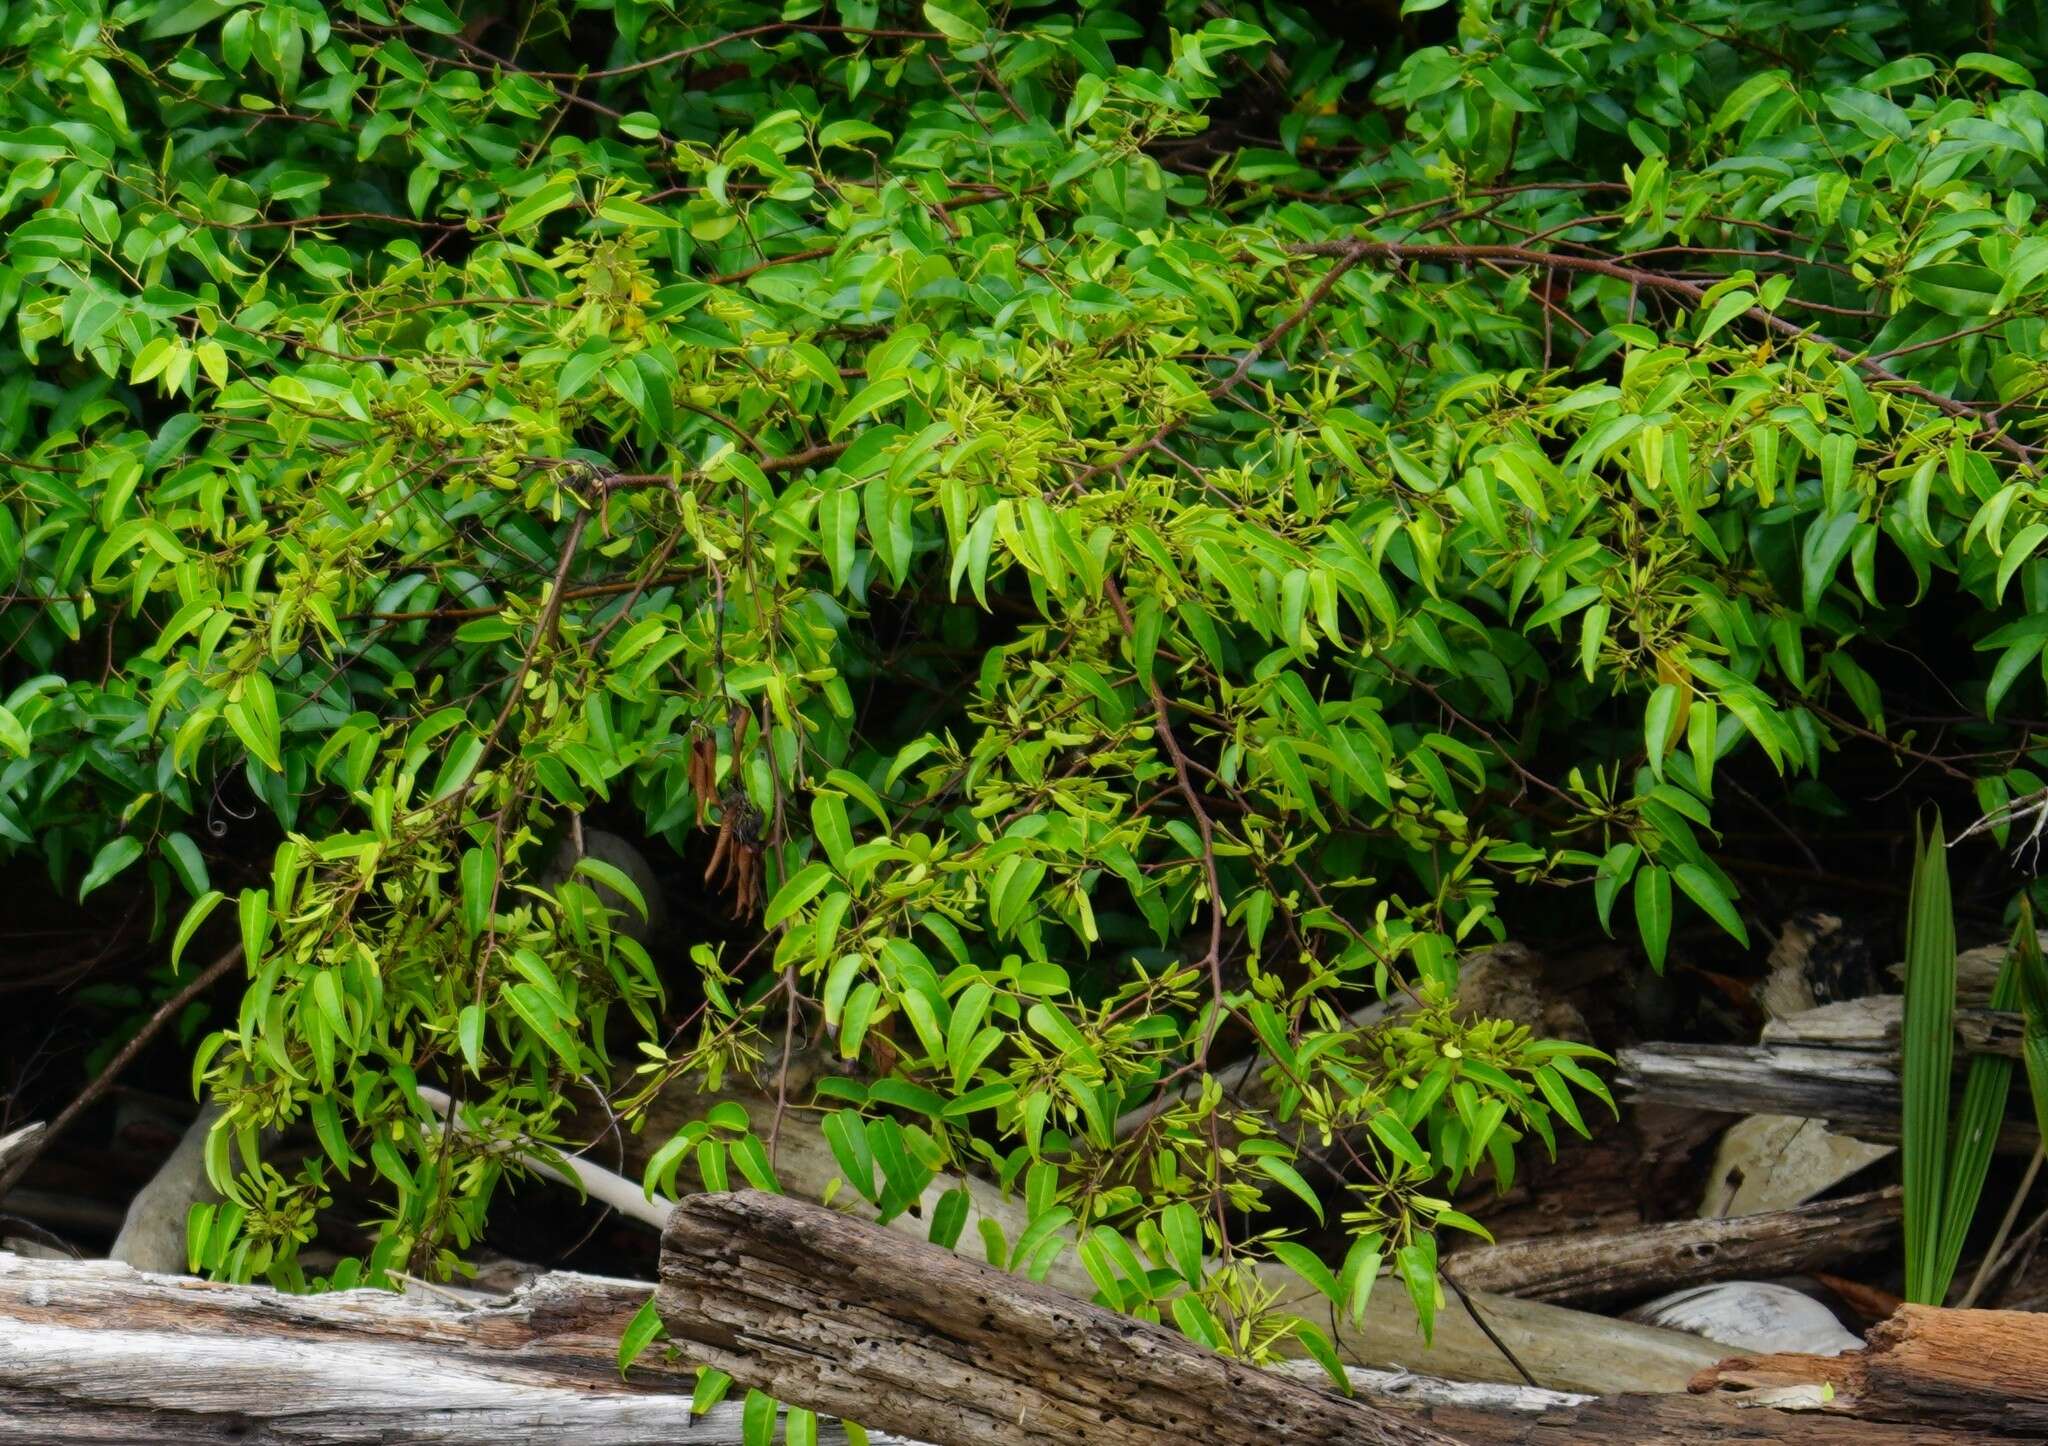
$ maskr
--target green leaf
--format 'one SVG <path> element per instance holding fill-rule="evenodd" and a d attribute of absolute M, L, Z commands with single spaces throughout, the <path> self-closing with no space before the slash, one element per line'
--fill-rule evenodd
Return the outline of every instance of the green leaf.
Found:
<path fill-rule="evenodd" d="M 181 885 L 196 899 L 210 892 L 210 876 L 204 859 L 193 840 L 182 831 L 173 831 L 163 837 L 163 851 Z"/>
<path fill-rule="evenodd" d="M 239 898 L 239 921 L 244 958 L 252 969 L 263 958 L 273 922 L 268 891 L 245 887 Z"/>
<path fill-rule="evenodd" d="M 1938 815 L 1926 837 L 1918 839 L 1908 902 L 1901 1043 L 1903 1112 L 1901 1153 L 1904 1190 L 1904 1253 L 1906 1298 L 1920 1304 L 1940 1304 L 1946 1286 L 1940 1272 L 1955 1000 L 1955 936 L 1944 841 Z"/>
<path fill-rule="evenodd" d="M 481 939 L 487 930 L 497 886 L 497 868 L 495 859 L 488 849 L 473 847 L 463 852 L 460 868 L 460 884 L 464 928 L 471 939 Z"/>
<path fill-rule="evenodd" d="M 1748 948 L 1746 930 L 1733 904 L 1720 883 L 1697 864 L 1681 863 L 1672 870 L 1672 878 L 1683 892 L 1741 945 Z"/>
<path fill-rule="evenodd" d="M 575 203 L 577 199 L 577 182 L 574 174 L 557 174 L 514 204 L 505 214 L 500 224 L 507 232 L 531 231 L 546 217 Z"/>
<path fill-rule="evenodd" d="M 138 839 L 126 834 L 113 838 L 100 849 L 82 880 L 78 895 L 80 901 L 110 881 L 144 854 L 144 844 Z"/>
<path fill-rule="evenodd" d="M 198 897 L 186 911 L 175 933 L 170 954 L 171 963 L 174 971 L 178 969 L 185 949 L 191 938 L 225 897 L 219 890 L 210 890 Z"/>
<path fill-rule="evenodd" d="M 1290 1164 L 1271 1156 L 1261 1156 L 1256 1160 L 1259 1169 L 1288 1190 L 1310 1208 L 1320 1223 L 1324 1217 L 1322 1204 L 1303 1178 Z"/>
<path fill-rule="evenodd" d="M 742 1413 L 742 1439 L 745 1446 L 772 1446 L 776 1423 L 781 1404 L 772 1397 L 757 1389 L 750 1389 L 745 1396 Z"/>
<path fill-rule="evenodd" d="M 2013 1071 L 2013 1060 L 1986 1053 L 1972 1056 L 1951 1139 L 1949 1164 L 1943 1189 L 1941 1226 L 1930 1278 L 1945 1299 L 1970 1231 L 2004 1119 Z M 2037 943 L 2029 910 L 2023 912 L 2020 924 L 2024 937 L 2017 933 L 1989 997 L 1989 1009 L 2010 1013 L 2020 1004 L 2019 955 L 2028 940 Z"/>
<path fill-rule="evenodd" d="M 1304 1246 L 1289 1241 L 1272 1241 L 1268 1247 L 1275 1258 L 1313 1287 L 1333 1305 L 1341 1307 L 1344 1302 L 1343 1293 L 1337 1279 L 1322 1261 Z"/>
<path fill-rule="evenodd" d="M 1176 1323 L 1187 1337 L 1212 1350 L 1220 1349 L 1225 1344 L 1225 1338 L 1213 1315 L 1197 1296 L 1186 1294 L 1174 1299 L 1170 1307 Z"/>
<path fill-rule="evenodd" d="M 279 719 L 274 691 L 268 678 L 258 673 L 246 676 L 242 681 L 238 697 L 226 704 L 224 715 L 233 730 L 252 754 L 274 773 L 283 773 Z"/>
<path fill-rule="evenodd" d="M 1340 1393 L 1346 1396 L 1354 1395 L 1354 1390 L 1348 1373 L 1332 1342 L 1320 1331 L 1304 1320 L 1295 1327 L 1294 1337 L 1308 1353 L 1324 1370 Z"/>
<path fill-rule="evenodd" d="M 1646 955 L 1654 969 L 1661 973 L 1666 959 L 1672 916 L 1672 871 L 1658 865 L 1648 865 L 1637 869 L 1634 878 L 1634 910 L 1638 930 Z"/>
<path fill-rule="evenodd" d="M 463 1006 L 457 1017 L 458 1042 L 464 1060 L 472 1074 L 480 1074 L 482 1065 L 485 1012 L 480 1004 L 472 1002 Z"/>
<path fill-rule="evenodd" d="M 1408 1291 L 1415 1309 L 1425 1343 L 1432 1343 L 1434 1323 L 1440 1295 L 1436 1277 L 1436 1245 L 1433 1237 L 1422 1236 L 1412 1243 L 1401 1247 L 1395 1253 L 1396 1269 Z"/>
<path fill-rule="evenodd" d="M 1181 1200 L 1170 1205 L 1161 1213 L 1158 1221 L 1160 1233 L 1167 1249 L 1171 1266 L 1190 1287 L 1199 1287 L 1203 1279 L 1204 1242 L 1200 1220 L 1192 1206 Z"/>
<path fill-rule="evenodd" d="M 1648 765 L 1656 779 L 1663 780 L 1663 757 L 1675 741 L 1674 733 L 1680 699 L 1677 685 L 1667 683 L 1659 686 L 1653 693 L 1645 710 L 1644 730 Z"/>
<path fill-rule="evenodd" d="M 2009 58 L 1984 52 L 1969 52 L 1955 58 L 1953 64 L 1958 71 L 1988 74 L 2011 85 L 2031 88 L 2034 84 L 2032 74 L 2023 66 Z"/>
<path fill-rule="evenodd" d="M 32 746 L 28 731 L 11 710 L 4 706 L 0 706 L 0 746 L 20 758 L 27 758 L 30 754 Z"/>
<path fill-rule="evenodd" d="M 1417 1169 L 1428 1169 L 1431 1163 L 1429 1154 L 1416 1139 L 1409 1129 L 1393 1111 L 1383 1109 L 1369 1118 L 1368 1124 L 1373 1133 L 1401 1161 Z"/>
<path fill-rule="evenodd" d="M 593 879 L 631 907 L 643 921 L 649 919 L 649 907 L 638 884 L 622 869 L 616 865 L 590 856 L 585 856 L 577 861 L 573 873 Z"/>
<path fill-rule="evenodd" d="M 853 848 L 853 837 L 844 801 L 838 794 L 820 793 L 813 796 L 811 811 L 814 832 L 825 850 L 833 868 L 844 872 L 847 868 L 846 858 Z"/>
<path fill-rule="evenodd" d="M 989 18 L 977 0 L 926 0 L 922 11 L 928 23 L 955 44 L 970 44 L 980 41 L 989 28 Z"/>
<path fill-rule="evenodd" d="M 772 929 L 786 920 L 811 899 L 824 889 L 831 879 L 831 868 L 823 862 L 812 862 L 789 877 L 771 900 L 762 921 L 764 928 Z"/>
<path fill-rule="evenodd" d="M 693 1414 L 701 1415 L 709 1411 L 723 1399 L 732 1384 L 731 1377 L 711 1367 L 699 1367 L 698 1378 L 693 1392 L 691 1407 Z"/>
<path fill-rule="evenodd" d="M 505 986 L 499 995 L 547 1048 L 571 1071 L 581 1070 L 581 1051 L 550 998 L 531 982 L 522 982 Z"/>
<path fill-rule="evenodd" d="M 1756 307 L 1758 298 L 1750 291 L 1737 289 L 1721 296 L 1707 312 L 1696 331 L 1695 342 L 1703 345 L 1731 321 Z"/>
<path fill-rule="evenodd" d="M 617 1353 L 618 1368 L 623 1379 L 631 1366 L 663 1332 L 664 1327 L 658 1312 L 656 1299 L 650 1296 L 636 1312 L 625 1328 L 620 1340 Z"/>

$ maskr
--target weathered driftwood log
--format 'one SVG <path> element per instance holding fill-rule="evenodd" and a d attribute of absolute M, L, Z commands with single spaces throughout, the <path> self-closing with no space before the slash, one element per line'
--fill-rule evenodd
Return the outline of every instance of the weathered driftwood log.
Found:
<path fill-rule="evenodd" d="M 1900 1087 L 1896 1069 L 1885 1052 L 1773 1044 L 1754 1046 L 1700 1045 L 1658 1043 L 1619 1050 L 1616 1082 L 1624 1098 L 1638 1102 L 1673 1104 L 1737 1114 L 1773 1114 L 1817 1119 L 1845 1127 L 1857 1136 L 1877 1140 L 1896 1140 L 1900 1116 Z M 2001 1131 L 1998 1148 L 2009 1153 L 2031 1153 L 2040 1141 L 2032 1122 L 2010 1115 Z"/>
<path fill-rule="evenodd" d="M 1720 1443 L 1779 1443 L 1783 1446 L 1967 1446 L 2008 1437 L 1990 1437 L 1974 1429 L 1879 1422 L 1814 1410 L 1742 1406 L 1721 1398 L 1665 1394 L 1604 1396 L 1538 1408 L 1469 1403 L 1424 1392 L 1411 1396 L 1390 1392 L 1372 1396 L 1383 1411 L 1433 1428 L 1469 1446 L 1671 1446 L 1716 1446 Z"/>
<path fill-rule="evenodd" d="M 1619 1300 L 1697 1283 L 1798 1273 L 1855 1257 L 1881 1247 L 1898 1234 L 1902 1210 L 1900 1192 L 1893 1188 L 1840 1199 L 1746 1216 L 1673 1222 L 1618 1232 L 1545 1236 L 1462 1250 L 1448 1264 L 1460 1284 L 1520 1297 L 1583 1305 Z"/>
<path fill-rule="evenodd" d="M 1459 1381 L 1522 1381 L 1521 1373 L 1496 1344 L 1497 1338 L 1542 1387 L 1595 1393 L 1680 1390 L 1695 1372 L 1732 1351 L 1694 1336 L 1474 1289 L 1466 1291 L 1485 1326 L 1450 1291 L 1436 1321 L 1433 1340 L 1425 1344 L 1407 1292 L 1391 1279 L 1384 1281 L 1362 1326 L 1340 1325 L 1334 1342 L 1343 1360 L 1360 1366 L 1401 1368 Z M 964 1183 L 971 1200 L 962 1249 L 979 1250 L 978 1219 L 988 1217 L 1014 1242 L 1028 1223 L 1021 1201 L 976 1178 L 940 1177 L 927 1192 L 919 1213 L 897 1216 L 888 1227 L 910 1238 L 923 1239 L 939 1195 L 952 1184 Z M 818 1200 L 840 1168 L 809 1113 L 790 1111 L 778 1131 L 777 1175 L 786 1192 L 807 1199 Z M 645 1133 L 627 1140 L 626 1165 L 632 1171 L 689 1119 L 700 1117 L 722 1098 L 744 1105 L 764 1138 L 771 1128 L 775 1103 L 757 1095 L 685 1096 L 675 1094 L 656 1101 Z M 1054 1263 L 1047 1282 L 1089 1300 L 1096 1290 L 1071 1247 Z M 1291 1276 L 1276 1275 L 1272 1283 L 1295 1308 L 1327 1324 L 1328 1306 L 1308 1286 Z M 837 1203 L 867 1214 L 864 1203 L 842 1190 Z"/>
<path fill-rule="evenodd" d="M 1864 1350 L 1834 1357 L 1783 1355 L 1731 1358 L 1700 1374 L 1691 1389 L 1735 1399 L 1782 1400 L 1796 1395 L 1822 1402 L 1822 1410 L 1868 1422 L 1897 1423 L 1922 1432 L 1953 1431 L 1974 1433 L 1969 1439 L 2037 1442 L 2048 1438 L 2048 1315 L 2013 1311 L 1959 1310 L 1907 1305 L 1869 1332 Z M 1939 1436 L 1924 1433 L 1914 1439 L 1939 1440 Z"/>
<path fill-rule="evenodd" d="M 432 1442 L 447 1446 L 518 1446 L 518 1442 L 733 1443 L 742 1439 L 736 1404 L 688 1422 L 689 1373 L 651 1350 L 624 1384 L 613 1366 L 616 1338 L 649 1289 L 641 1283 L 556 1273 L 501 1303 L 480 1306 L 362 1291 L 308 1297 L 140 1274 L 115 1263 L 26 1260 L 0 1255 L 0 1443 Z M 1963 1335 L 1926 1334 L 1908 1314 L 1877 1333 L 1866 1357 L 1737 1359 L 1699 1378 L 1706 1395 L 1574 1396 L 1519 1387 L 1459 1385 L 1411 1375 L 1353 1371 L 1355 1389 L 1386 1411 L 1469 1443 L 1778 1441 L 1832 1446 L 2040 1439 L 2048 1357 L 2039 1340 L 2045 1317 L 2003 1312 L 1921 1312 L 1936 1326 L 1974 1316 Z M 1819 1405 L 1824 1381 L 1837 1392 L 1825 1410 L 1755 1409 L 1765 1398 Z M 820 1441 L 843 1441 L 837 1427 L 821 1421 Z M 914 1443 L 875 1432 L 875 1442 Z"/>
<path fill-rule="evenodd" d="M 686 1353 L 782 1399 L 948 1446 L 1056 1446 L 1091 1442 L 1133 1446 L 1310 1446 L 1437 1446 L 1448 1437 L 1386 1416 L 1368 1404 L 1220 1357 L 1174 1331 L 1083 1303 L 1070 1295 L 815 1205 L 755 1190 L 693 1197 L 677 1207 L 663 1236 L 659 1308 L 670 1335 Z"/>
<path fill-rule="evenodd" d="M 1741 1363 L 1757 1369 L 1789 1361 L 1758 1389 L 1738 1398 L 1728 1366 L 1702 1373 L 1691 1394 L 1586 1396 L 1507 1386 L 1464 1386 L 1412 1376 L 1352 1370 L 1353 1388 L 1376 1409 L 1366 1414 L 1325 1389 L 1301 1362 L 1272 1373 L 1244 1371 L 1158 1330 L 809 1205 L 752 1194 L 696 1197 L 678 1208 L 665 1235 L 660 1310 L 686 1351 L 776 1395 L 823 1411 L 859 1408 L 870 1419 L 938 1443 L 1205 1443 L 1451 1439 L 1477 1446 L 1575 1442 L 1656 1443 L 1780 1442 L 1806 1446 L 1952 1446 L 1989 1439 L 2041 1439 L 2042 1422 L 2023 1404 L 1990 1421 L 1988 1380 L 2036 1404 L 2048 1393 L 2048 1354 L 2026 1345 L 2004 1365 L 1980 1366 L 1961 1407 L 1954 1403 L 1962 1365 L 1941 1352 L 1933 1369 L 1913 1350 L 1910 1331 L 1888 1341 L 1882 1327 L 1867 1351 L 1841 1358 L 1775 1357 Z M 1309 1398 L 1275 1392 L 1274 1375 L 1294 1376 Z M 1442 1435 L 1403 1436 L 1400 1425 Z"/>
<path fill-rule="evenodd" d="M 664 1364 L 654 1349 L 623 1383 L 616 1366 L 617 1341 L 651 1289 L 644 1283 L 565 1274 L 548 1275 L 501 1304 L 468 1307 L 440 1297 L 361 1290 L 309 1296 L 144 1274 L 114 1262 L 50 1262 L 0 1254 L 0 1443 L 41 1446 L 81 1443 L 455 1443 L 619 1446 L 642 1443 L 736 1446 L 742 1439 L 739 1404 L 726 1403 L 691 1421 L 692 1374 Z M 835 1426 L 820 1432 L 822 1442 L 845 1440 Z"/>
<path fill-rule="evenodd" d="M 32 1122 L 0 1136 L 0 1171 L 7 1170 L 17 1157 L 24 1155 L 34 1147 L 47 1128 L 41 1122 Z"/>
<path fill-rule="evenodd" d="M 1904 996 L 1886 993 L 1826 1004 L 1789 1017 L 1770 1020 L 1762 1030 L 1761 1043 L 1865 1051 L 1895 1058 L 1900 1045 Z M 1986 1053 L 2019 1058 L 2025 1021 L 2020 1014 L 1977 1008 L 1959 1008 L 1955 1011 L 1954 1026 L 1959 1053 Z"/>

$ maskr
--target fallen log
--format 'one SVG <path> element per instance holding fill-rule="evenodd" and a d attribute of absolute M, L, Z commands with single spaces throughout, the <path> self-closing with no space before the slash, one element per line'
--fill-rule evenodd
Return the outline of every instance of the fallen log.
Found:
<path fill-rule="evenodd" d="M 522 1443 L 738 1443 L 743 1439 L 740 1405 L 732 1399 L 693 1419 L 688 1410 L 695 1361 L 650 1348 L 623 1383 L 615 1366 L 616 1341 L 651 1289 L 646 1283 L 557 1273 L 488 1304 L 469 1303 L 437 1291 L 398 1295 L 362 1290 L 293 1298 L 268 1289 L 141 1274 L 117 1263 L 32 1260 L 0 1254 L 0 1443 L 16 1446 L 145 1441 L 180 1446 L 221 1443 L 389 1442 L 465 1446 L 518 1446 Z M 1784 1441 L 1822 1446 L 1895 1446 L 1988 1439 L 1977 1429 L 1952 1431 L 1923 1409 L 1905 1426 L 1845 1413 L 1754 1408 L 1769 1392 L 1817 1402 L 1820 1379 L 1850 1380 L 1844 1359 L 1811 1363 L 1800 1357 L 1801 1369 L 1762 1379 L 1749 1390 L 1736 1377 L 1756 1361 L 1731 1362 L 1727 1376 L 1701 1375 L 1707 1394 L 1585 1396 L 1514 1386 L 1457 1384 L 1404 1373 L 1352 1370 L 1353 1388 L 1391 1417 L 1471 1443 Z M 800 1308 L 827 1308 L 834 1276 L 807 1278 Z M 1294 1362 L 1280 1369 L 1308 1390 L 1319 1390 L 1320 1369 Z M 2041 1359 L 2031 1346 L 2014 1359 L 2003 1323 L 1996 1348 L 2030 1371 Z M 833 1421 L 820 1420 L 819 1440 L 831 1446 L 847 1438 Z M 918 1446 L 904 1437 L 874 1432 L 875 1446 Z M 2044 1320 L 2021 1316 L 2019 1330 Z"/>
<path fill-rule="evenodd" d="M 744 1193 L 696 1197 L 678 1208 L 665 1232 L 658 1309 L 685 1352 L 782 1399 L 823 1411 L 860 1410 L 870 1420 L 943 1446 L 1034 1446 L 1054 1442 L 1226 1446 L 1256 1443 L 1455 1440 L 1477 1446 L 1573 1442 L 1661 1443 L 1780 1442 L 1803 1446 L 1954 1446 L 1983 1439 L 1976 1417 L 1955 1417 L 1937 1394 L 1915 1400 L 1917 1415 L 1902 1421 L 1832 1407 L 1812 1382 L 1744 1402 L 1712 1391 L 1589 1398 L 1523 1387 L 1459 1385 L 1412 1376 L 1352 1370 L 1350 1383 L 1369 1408 L 1326 1389 L 1302 1362 L 1261 1373 L 1195 1348 L 1173 1332 L 1075 1302 L 1058 1292 L 892 1236 L 877 1227 L 783 1197 Z"/>
<path fill-rule="evenodd" d="M 1800 1273 L 1868 1253 L 1897 1236 L 1902 1212 L 1900 1191 L 1891 1189 L 1747 1216 L 1680 1221 L 1617 1232 L 1543 1236 L 1462 1250 L 1447 1262 L 1461 1284 L 1507 1295 L 1583 1306 L 1637 1297 L 1696 1283 Z"/>
<path fill-rule="evenodd" d="M 1524 1369 L 1540 1387 L 1596 1393 L 1681 1390 L 1695 1372 L 1731 1351 L 1695 1336 L 1469 1288 L 1470 1308 L 1448 1290 L 1430 1342 L 1425 1343 L 1412 1303 L 1399 1283 L 1389 1278 L 1360 1327 L 1339 1322 L 1333 1340 L 1344 1362 L 1367 1367 L 1404 1369 L 1455 1380 L 1519 1383 Z M 986 1217 L 1002 1229 L 1006 1240 L 1017 1241 L 1028 1222 L 1023 1202 L 974 1177 L 941 1176 L 928 1190 L 917 1211 L 896 1216 L 887 1228 L 922 1241 L 941 1192 L 962 1183 L 971 1198 L 968 1220 L 960 1238 L 972 1250 L 979 1242 L 978 1221 Z M 747 1109 L 756 1132 L 766 1139 L 774 1122 L 775 1102 L 755 1094 L 677 1095 L 655 1101 L 644 1134 L 626 1138 L 625 1165 L 634 1171 L 679 1128 L 729 1099 Z M 809 1113 L 791 1110 L 781 1120 L 776 1163 L 778 1179 L 790 1195 L 818 1201 L 840 1169 Z M 1303 1281 L 1276 1270 L 1269 1281 L 1286 1305 L 1327 1324 L 1328 1306 Z M 1096 1288 L 1070 1245 L 1052 1265 L 1047 1282 L 1089 1300 Z M 842 1190 L 837 1201 L 861 1216 L 873 1215 L 866 1203 Z"/>
<path fill-rule="evenodd" d="M 1395 1421 L 1368 1405 L 1218 1356 L 1173 1330 L 1082 1303 L 1073 1296 L 814 1205 L 761 1191 L 696 1196 L 677 1207 L 664 1231 L 658 1308 L 671 1338 L 693 1357 L 780 1398 L 946 1446 L 1042 1446 L 1093 1442 L 1135 1446 L 1265 1446 L 1451 1446 L 1450 1439 L 1426 1427 Z"/>
<path fill-rule="evenodd" d="M 1884 1052 L 1777 1044 L 1742 1046 L 1657 1043 L 1625 1048 L 1618 1052 L 1616 1083 L 1622 1098 L 1633 1102 L 1671 1104 L 1735 1114 L 1770 1114 L 1822 1120 L 1863 1138 L 1888 1142 L 1898 1138 L 1901 1095 L 1897 1070 Z M 2009 1115 L 2002 1128 L 1997 1146 L 2001 1152 L 2031 1154 L 2040 1141 L 2033 1122 Z"/>
<path fill-rule="evenodd" d="M 1903 995 L 1887 994 L 1834 1002 L 1787 1017 L 1773 1019 L 1764 1026 L 1760 1043 L 1862 1051 L 1896 1059 L 1900 1045 L 1903 1016 Z M 1953 1022 L 1959 1054 L 1990 1054 L 2019 1059 L 2024 1032 L 2024 1018 L 2017 1013 L 1958 1007 Z"/>
<path fill-rule="evenodd" d="M 1731 1358 L 1700 1374 L 1690 1390 L 1736 1400 L 1812 1399 L 1825 1413 L 1854 1416 L 1861 1422 L 1894 1423 L 1921 1431 L 1965 1431 L 1978 1440 L 2040 1441 L 2048 1438 L 2048 1316 L 2029 1312 L 1952 1309 L 1907 1305 L 1868 1332 L 1865 1349 L 1838 1356 L 1774 1355 Z"/>
<path fill-rule="evenodd" d="M 1444 1433 L 1469 1446 L 1578 1446 L 1582 1443 L 1612 1443 L 1616 1446 L 1716 1446 L 1720 1443 L 1776 1443 L 1780 1446 L 1972 1446 L 1993 1439 L 1973 1429 L 1885 1423 L 1813 1410 L 1746 1406 L 1715 1397 L 1660 1394 L 1617 1394 L 1536 1409 L 1517 1409 L 1475 1404 L 1418 1392 L 1413 1398 L 1393 1392 L 1372 1397 L 1383 1411 Z"/>
<path fill-rule="evenodd" d="M 142 1273 L 115 1262 L 52 1262 L 0 1254 L 0 1444 L 34 1446 L 100 1443 L 434 1443 L 438 1446 L 518 1446 L 525 1444 L 740 1446 L 741 1406 L 734 1400 L 692 1420 L 689 1396 L 695 1377 L 649 1349 L 626 1382 L 615 1365 L 619 1338 L 650 1292 L 648 1283 L 551 1273 L 499 1303 L 466 1306 L 447 1296 L 360 1290 L 305 1296 Z M 835 1425 L 820 1430 L 821 1442 L 845 1441 Z"/>
<path fill-rule="evenodd" d="M 25 1157 L 34 1149 L 45 1132 L 46 1126 L 39 1122 L 32 1122 L 0 1136 L 0 1171 L 7 1171 L 17 1158 Z"/>

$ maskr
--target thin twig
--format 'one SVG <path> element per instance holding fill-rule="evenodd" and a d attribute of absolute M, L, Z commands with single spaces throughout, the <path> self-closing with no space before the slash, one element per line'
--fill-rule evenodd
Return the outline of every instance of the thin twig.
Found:
<path fill-rule="evenodd" d="M 0 1175 L 0 1200 L 5 1197 L 52 1143 L 87 1109 L 100 1099 L 141 1052 L 184 1008 L 240 963 L 244 952 L 238 942 L 157 1008 L 155 1012 L 73 1100 L 28 1147 Z"/>
<path fill-rule="evenodd" d="M 2004 1261 L 2006 1243 L 2043 1164 L 2045 1147 L 2037 1147 L 2020 1184 L 2016 1190 L 1998 1229 L 1958 1307 L 1966 1309 L 1972 1307 Z M 2040 1227 L 2038 1222 L 2029 1233 L 2037 1233 Z"/>

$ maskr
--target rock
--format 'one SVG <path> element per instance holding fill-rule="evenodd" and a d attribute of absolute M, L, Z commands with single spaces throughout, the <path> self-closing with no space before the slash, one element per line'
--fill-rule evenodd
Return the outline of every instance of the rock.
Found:
<path fill-rule="evenodd" d="M 1589 1042 L 1592 1034 L 1579 1010 L 1546 986 L 1541 958 L 1525 945 L 1510 941 L 1470 954 L 1461 963 L 1457 994 L 1457 1011 L 1463 1019 L 1506 1019 L 1525 1026 L 1540 1037 Z"/>
<path fill-rule="evenodd" d="M 1874 1145 L 1831 1131 L 1819 1120 L 1777 1115 L 1756 1115 L 1741 1120 L 1723 1135 L 1698 1212 L 1699 1219 L 1735 1216 L 1789 1208 L 1807 1202 L 1871 1164 L 1893 1153 L 1892 1147 Z"/>
<path fill-rule="evenodd" d="M 539 885 L 551 892 L 570 877 L 580 856 L 616 867 L 637 887 L 649 911 L 645 920 L 630 901 L 595 879 L 585 878 L 600 900 L 615 913 L 614 929 L 644 946 L 665 927 L 667 916 L 665 897 L 655 873 L 640 849 L 625 837 L 600 829 L 581 829 L 581 854 L 577 852 L 578 830 L 568 830 L 539 876 Z"/>
<path fill-rule="evenodd" d="M 222 1198 L 207 1177 L 204 1155 L 208 1135 L 222 1108 L 210 1102 L 203 1106 L 163 1165 L 130 1203 L 121 1229 L 109 1251 L 109 1258 L 146 1272 L 183 1275 L 188 1269 L 187 1218 L 193 1205 L 216 1202 Z"/>
<path fill-rule="evenodd" d="M 1864 1343 L 1818 1301 L 1788 1286 L 1756 1281 L 1730 1281 L 1687 1288 L 1658 1298 L 1629 1312 L 1626 1318 L 1640 1323 L 1689 1332 L 1753 1353 L 1791 1352 L 1830 1356 L 1859 1349 Z"/>

